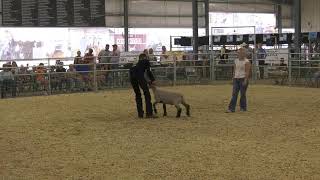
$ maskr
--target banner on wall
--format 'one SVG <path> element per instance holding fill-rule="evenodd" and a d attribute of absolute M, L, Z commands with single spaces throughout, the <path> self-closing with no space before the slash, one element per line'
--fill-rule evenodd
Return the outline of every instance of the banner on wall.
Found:
<path fill-rule="evenodd" d="M 129 51 L 142 51 L 147 48 L 147 44 L 146 40 L 147 40 L 146 34 L 132 34 L 130 35 L 129 36 Z M 123 47 L 125 43 L 124 36 L 123 34 L 115 34 L 114 36 L 114 40 L 117 45 L 119 46 L 121 52 L 122 51 L 124 50 L 120 48 Z"/>
<path fill-rule="evenodd" d="M 266 50 L 267 55 L 265 61 L 265 63 L 270 64 L 279 64 L 281 59 L 283 59 L 286 64 L 288 64 L 288 56 L 289 50 L 287 49 L 275 49 L 271 50 Z"/>

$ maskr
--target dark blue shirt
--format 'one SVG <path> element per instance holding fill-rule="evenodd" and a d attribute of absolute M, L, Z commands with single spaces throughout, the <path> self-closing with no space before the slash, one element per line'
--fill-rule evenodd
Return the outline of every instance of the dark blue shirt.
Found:
<path fill-rule="evenodd" d="M 155 81 L 155 79 L 153 75 L 153 74 L 150 69 L 151 67 L 149 60 L 145 60 L 147 59 L 143 60 L 139 60 L 137 64 L 135 65 L 137 66 L 135 66 L 130 69 L 131 73 L 131 75 L 139 79 L 145 79 L 145 72 L 146 74 L 150 80 L 151 81 Z"/>

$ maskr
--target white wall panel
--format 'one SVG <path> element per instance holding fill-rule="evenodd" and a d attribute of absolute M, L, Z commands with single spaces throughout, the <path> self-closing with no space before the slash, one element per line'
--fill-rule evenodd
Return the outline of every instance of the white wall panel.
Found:
<path fill-rule="evenodd" d="M 235 12 L 256 13 L 274 13 L 274 5 L 270 4 L 243 4 L 245 3 L 240 4 L 218 3 L 211 3 L 210 6 L 210 11 L 213 12 Z"/>
<path fill-rule="evenodd" d="M 303 32 L 310 31 L 320 31 L 320 1 L 318 0 L 302 0 L 301 5 L 302 3 L 302 7 L 301 11 L 302 15 L 301 19 L 302 23 L 302 30 Z"/>

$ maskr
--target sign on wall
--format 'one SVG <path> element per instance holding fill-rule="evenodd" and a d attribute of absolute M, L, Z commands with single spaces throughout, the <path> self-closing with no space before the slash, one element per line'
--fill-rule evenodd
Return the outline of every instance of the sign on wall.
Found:
<path fill-rule="evenodd" d="M 289 56 L 288 58 L 289 50 L 287 49 L 274 49 L 270 50 L 266 50 L 267 55 L 265 61 L 265 63 L 272 64 L 280 64 L 280 60 L 283 59 L 286 64 L 288 64 L 288 60 Z"/>
<path fill-rule="evenodd" d="M 87 27 L 91 26 L 96 27 L 105 27 L 105 0 L 2 0 L 2 15 L 3 13 L 2 22 L 2 26 L 13 27 Z"/>

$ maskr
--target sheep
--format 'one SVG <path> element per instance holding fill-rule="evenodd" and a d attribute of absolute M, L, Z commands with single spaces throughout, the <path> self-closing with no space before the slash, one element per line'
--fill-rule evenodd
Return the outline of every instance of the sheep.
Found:
<path fill-rule="evenodd" d="M 153 104 L 153 106 L 155 114 L 157 114 L 157 111 L 156 106 L 158 103 L 162 103 L 164 112 L 163 116 L 167 116 L 166 108 L 166 104 L 173 105 L 177 108 L 177 113 L 176 117 L 179 118 L 181 115 L 182 109 L 180 106 L 180 104 L 184 105 L 184 106 L 186 109 L 186 115 L 189 116 L 190 116 L 190 105 L 186 103 L 186 102 L 183 95 L 179 93 L 170 92 L 159 89 L 156 85 L 152 84 L 150 86 L 151 90 L 152 89 L 154 96 L 155 101 Z"/>

